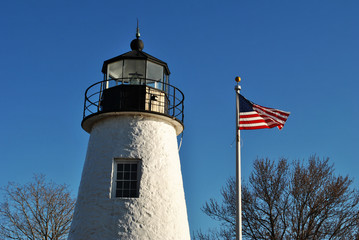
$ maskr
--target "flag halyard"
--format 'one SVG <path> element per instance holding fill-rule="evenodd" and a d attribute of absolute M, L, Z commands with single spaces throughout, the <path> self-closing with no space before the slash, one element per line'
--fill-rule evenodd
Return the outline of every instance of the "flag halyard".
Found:
<path fill-rule="evenodd" d="M 286 121 L 290 114 L 290 112 L 288 112 L 276 109 L 261 106 L 253 103 L 245 98 L 239 93 L 240 103 L 240 110 L 239 130 L 250 130 L 268 128 L 278 127 L 278 129 L 282 129 Z"/>

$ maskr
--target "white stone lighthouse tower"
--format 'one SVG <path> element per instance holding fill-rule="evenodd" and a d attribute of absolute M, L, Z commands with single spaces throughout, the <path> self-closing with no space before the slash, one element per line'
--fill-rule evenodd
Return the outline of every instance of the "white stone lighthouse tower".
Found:
<path fill-rule="evenodd" d="M 82 126 L 90 135 L 76 206 L 68 240 L 137 240 L 180 240 L 190 239 L 190 237 L 177 142 L 177 135 L 183 131 L 183 104 L 184 96 L 181 91 L 169 83 L 170 72 L 166 63 L 142 51 L 144 46 L 137 29 L 136 39 L 131 42 L 131 51 L 105 61 L 102 69 L 104 80 L 90 86 L 86 91 L 85 96 L 84 115 Z"/>

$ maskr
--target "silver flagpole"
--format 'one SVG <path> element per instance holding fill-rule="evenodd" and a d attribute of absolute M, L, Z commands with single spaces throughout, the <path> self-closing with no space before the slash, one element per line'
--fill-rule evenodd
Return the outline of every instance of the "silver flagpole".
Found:
<path fill-rule="evenodd" d="M 240 118 L 239 114 L 240 110 L 240 103 L 239 96 L 241 88 L 240 84 L 239 83 L 241 79 L 240 77 L 236 77 L 235 79 L 237 83 L 235 87 L 236 95 L 236 125 L 235 123 L 236 129 L 236 192 L 237 196 L 236 201 L 236 240 L 242 240 L 242 214 L 241 195 L 241 162 L 240 141 L 240 135 L 239 122 Z"/>

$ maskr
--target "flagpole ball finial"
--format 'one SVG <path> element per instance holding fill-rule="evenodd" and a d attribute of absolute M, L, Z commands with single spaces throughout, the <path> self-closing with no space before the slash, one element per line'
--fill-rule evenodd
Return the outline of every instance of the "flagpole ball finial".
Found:
<path fill-rule="evenodd" d="M 238 75 L 235 79 L 235 80 L 238 84 L 241 80 L 241 79 Z"/>

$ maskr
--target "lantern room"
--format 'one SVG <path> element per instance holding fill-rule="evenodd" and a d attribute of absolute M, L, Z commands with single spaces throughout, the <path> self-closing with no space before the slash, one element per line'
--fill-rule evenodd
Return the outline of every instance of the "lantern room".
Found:
<path fill-rule="evenodd" d="M 166 63 L 142 51 L 144 46 L 143 42 L 139 38 L 139 34 L 136 34 L 136 38 L 131 43 L 131 51 L 108 60 L 104 62 L 102 70 L 104 78 L 107 82 L 105 89 L 121 84 L 138 85 L 145 85 L 167 92 L 166 85 L 169 85 L 169 76 L 170 72 Z"/>
<path fill-rule="evenodd" d="M 183 104 L 184 96 L 182 92 L 174 86 L 170 85 L 169 80 L 170 71 L 166 63 L 158 59 L 143 51 L 144 46 L 137 27 L 136 38 L 130 43 L 131 51 L 105 61 L 102 68 L 103 80 L 90 86 L 85 93 L 85 102 L 82 126 L 86 131 L 90 131 L 92 121 L 86 121 L 93 116 L 105 113 L 119 113 L 138 112 L 164 115 L 178 121 L 179 125 L 183 125 Z"/>
<path fill-rule="evenodd" d="M 139 85 L 146 85 L 166 92 L 165 86 L 169 83 L 169 76 L 170 72 L 166 63 L 142 51 L 144 45 L 141 39 L 139 39 L 139 34 L 137 31 L 136 38 L 131 43 L 131 51 L 121 55 L 110 59 L 104 62 L 102 70 L 104 77 L 107 81 L 105 88 L 116 86 L 120 83 L 122 84 Z"/>

